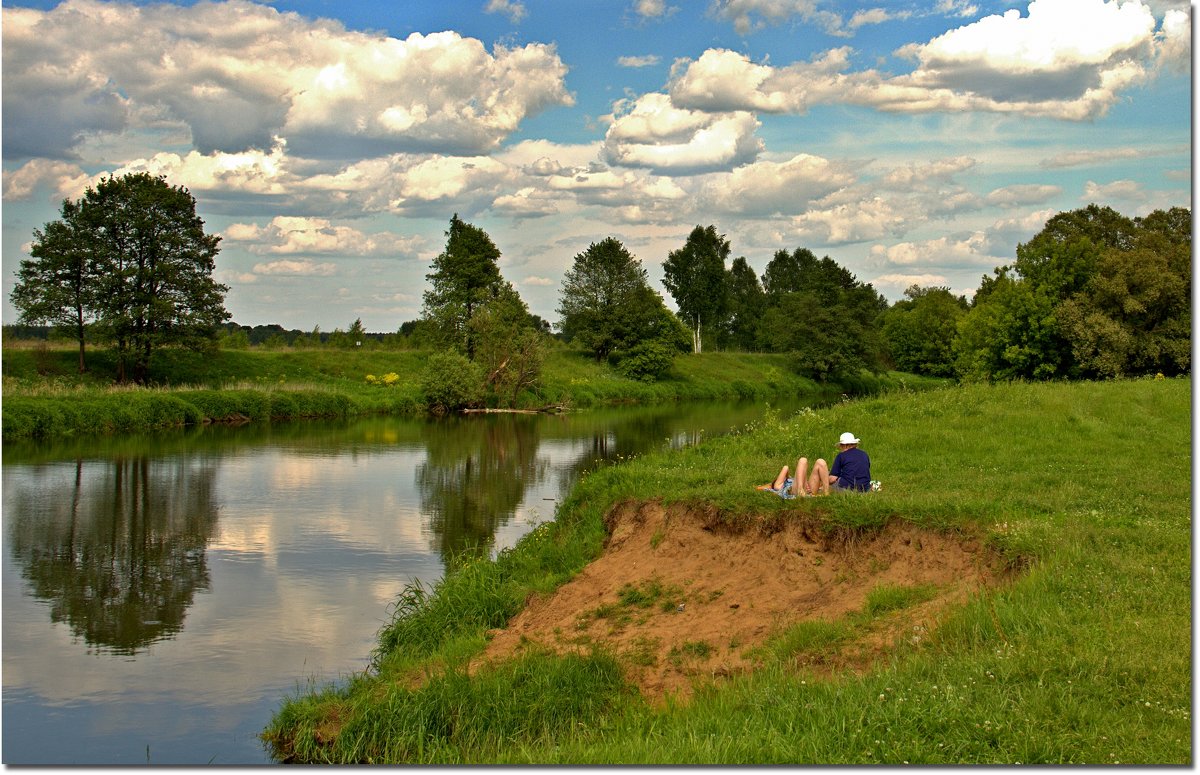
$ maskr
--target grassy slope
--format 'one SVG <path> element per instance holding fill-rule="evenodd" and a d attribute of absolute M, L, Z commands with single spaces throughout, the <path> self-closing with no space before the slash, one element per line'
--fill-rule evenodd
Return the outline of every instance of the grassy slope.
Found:
<path fill-rule="evenodd" d="M 382 631 L 375 674 L 287 699 L 265 734 L 279 755 L 310 761 L 597 763 L 1059 763 L 1184 764 L 1191 761 L 1190 379 L 1102 383 L 978 386 L 866 399 L 789 417 L 767 416 L 758 427 L 684 451 L 655 455 L 587 475 L 550 524 L 538 529 L 494 563 L 477 563 L 447 577 L 433 593 L 410 589 L 393 624 Z M 534 654 L 500 670 L 467 678 L 460 665 L 482 645 L 485 629 L 503 624 L 532 590 L 547 590 L 566 579 L 601 549 L 603 512 L 617 500 L 660 497 L 676 500 L 717 505 L 730 520 L 786 516 L 790 509 L 816 510 L 833 525 L 868 526 L 896 517 L 943 529 L 982 529 L 997 549 L 1033 564 L 1016 583 L 970 602 L 932 634 L 868 675 L 824 681 L 790 668 L 785 646 L 756 673 L 701 692 L 691 706 L 654 712 L 622 685 L 615 656 L 564 659 Z M 751 489 L 800 454 L 828 456 L 837 433 L 848 428 L 861 436 L 885 489 L 872 495 L 784 502 Z M 420 689 L 408 688 L 417 665 L 436 676 Z M 801 632 L 784 632 L 776 643 L 799 642 Z"/>
<path fill-rule="evenodd" d="M 420 381 L 429 353 L 417 351 L 363 350 L 238 350 L 203 354 L 180 350 L 159 351 L 151 365 L 152 389 L 113 388 L 111 381 L 116 372 L 111 353 L 102 349 L 88 354 L 89 372 L 81 376 L 76 370 L 76 352 L 68 348 L 7 347 L 3 354 L 6 440 L 84 433 L 125 432 L 190 424 L 203 420 L 245 417 L 253 420 L 385 413 L 414 414 L 422 412 Z M 520 396 L 523 408 L 565 403 L 578 407 L 624 402 L 653 403 L 695 399 L 765 398 L 781 395 L 814 394 L 831 389 L 793 374 L 786 356 L 718 353 L 678 357 L 673 373 L 659 382 L 647 384 L 622 377 L 610 367 L 574 351 L 554 349 L 548 353 L 539 390 Z M 936 382 L 898 375 L 864 376 L 857 384 L 831 388 L 865 393 L 905 379 L 922 385 Z M 367 374 L 379 377 L 394 372 L 399 378 L 392 386 L 368 385 Z"/>

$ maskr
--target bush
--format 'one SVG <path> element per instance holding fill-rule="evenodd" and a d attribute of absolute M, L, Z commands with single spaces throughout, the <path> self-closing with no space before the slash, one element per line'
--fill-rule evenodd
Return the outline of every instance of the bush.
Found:
<path fill-rule="evenodd" d="M 616 368 L 623 376 L 645 382 L 657 381 L 668 373 L 674 362 L 675 352 L 670 346 L 660 340 L 652 340 L 641 343 L 626 351 L 616 354 L 617 359 Z"/>
<path fill-rule="evenodd" d="M 432 354 L 421 380 L 421 391 L 426 409 L 435 414 L 442 414 L 479 405 L 482 399 L 484 376 L 480 367 L 459 353 L 447 352 Z"/>

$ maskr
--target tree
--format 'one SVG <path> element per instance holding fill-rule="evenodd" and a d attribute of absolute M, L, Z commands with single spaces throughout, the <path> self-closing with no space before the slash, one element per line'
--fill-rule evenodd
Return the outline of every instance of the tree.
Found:
<path fill-rule="evenodd" d="M 475 362 L 482 367 L 484 385 L 509 406 L 516 406 L 521 391 L 535 386 L 540 378 L 545 352 L 543 337 L 525 303 L 509 283 L 505 283 L 495 298 L 478 308 L 469 325 L 476 345 Z"/>
<path fill-rule="evenodd" d="M 739 257 L 733 261 L 727 275 L 728 302 L 723 341 L 723 345 L 746 351 L 754 350 L 756 346 L 757 329 L 766 306 L 766 296 L 757 276 L 744 257 Z"/>
<path fill-rule="evenodd" d="M 346 333 L 349 345 L 352 347 L 360 347 L 368 338 L 362 323 L 361 318 L 356 318 Z"/>
<path fill-rule="evenodd" d="M 875 322 L 877 314 L 862 306 L 823 304 L 811 291 L 784 293 L 775 305 L 765 311 L 759 328 L 758 343 L 765 350 L 793 354 L 796 373 L 821 381 L 852 377 L 864 369 L 877 372 L 882 368 L 880 357 L 881 344 Z"/>
<path fill-rule="evenodd" d="M 433 322 L 444 341 L 463 348 L 469 359 L 474 357 L 475 341 L 469 325 L 477 309 L 499 293 L 503 283 L 497 264 L 502 254 L 485 231 L 475 226 L 465 223 L 455 213 L 450 222 L 445 250 L 434 259 L 432 264 L 433 272 L 425 276 L 433 286 L 425 292 L 423 316 Z"/>
<path fill-rule="evenodd" d="M 1144 218 L 1130 219 L 1108 208 L 1095 205 L 1054 216 L 1032 240 L 1017 247 L 1017 261 L 1010 267 L 998 267 L 993 278 L 985 277 L 969 314 L 961 321 L 955 347 L 960 377 L 977 379 L 1110 377 L 1152 373 L 1184 373 L 1190 368 L 1191 214 L 1185 208 L 1157 211 Z"/>
<path fill-rule="evenodd" d="M 1105 378 L 1162 372 L 1170 374 L 1186 373 L 1190 368 L 1191 330 L 1190 298 L 1191 286 L 1189 245 L 1175 242 L 1161 232 L 1140 230 L 1130 250 L 1109 248 L 1101 254 L 1095 275 L 1084 289 L 1060 305 L 1057 312 L 1064 336 L 1071 344 L 1073 357 L 1083 376 Z"/>
<path fill-rule="evenodd" d="M 927 288 L 911 285 L 905 292 L 905 298 L 890 307 L 882 316 L 882 330 L 889 353 L 897 368 L 911 373 L 951 378 L 955 373 L 953 343 L 957 330 L 958 320 L 967 313 L 968 305 L 964 297 L 956 297 L 945 287 Z"/>
<path fill-rule="evenodd" d="M 791 253 L 780 249 L 768 264 L 763 276 L 766 309 L 761 318 L 757 338 L 758 344 L 769 351 L 797 353 L 796 368 L 799 373 L 822 379 L 853 376 L 861 369 L 876 371 L 882 369 L 884 349 L 877 318 L 888 308 L 887 302 L 871 285 L 858 282 L 853 274 L 828 257 L 818 259 L 810 250 L 798 248 Z"/>
<path fill-rule="evenodd" d="M 664 337 L 667 326 L 662 313 L 670 314 L 659 296 L 649 285 L 646 272 L 639 261 L 617 239 L 609 237 L 577 255 L 571 268 L 566 272 L 558 310 L 560 317 L 559 328 L 566 339 L 592 353 L 598 361 L 615 352 L 629 350 L 642 341 Z"/>
<path fill-rule="evenodd" d="M 117 347 L 119 378 L 123 381 L 129 364 L 136 382 L 145 382 L 153 350 L 166 345 L 182 345 L 196 348 L 214 345 L 218 327 L 230 317 L 223 304 L 227 287 L 212 280 L 220 237 L 204 233 L 204 223 L 195 213 L 196 201 L 185 188 L 169 186 L 165 178 L 134 172 L 119 178 L 109 177 L 87 191 L 78 203 L 64 203 L 63 220 L 43 231 L 37 247 L 41 256 L 71 256 L 83 273 L 85 292 L 76 295 L 83 309 L 94 317 L 92 329 Z M 34 298 L 53 307 L 55 292 L 46 284 L 38 292 L 22 288 L 21 302 L 27 309 Z"/>
<path fill-rule="evenodd" d="M 32 324 L 48 323 L 70 330 L 79 347 L 78 369 L 80 373 L 86 372 L 85 351 L 88 326 L 94 320 L 95 306 L 93 295 L 93 257 L 80 236 L 80 206 L 68 200 L 63 200 L 60 220 L 46 224 L 44 230 L 35 230 L 31 254 L 35 260 L 21 260 L 18 272 L 18 281 L 10 297 L 23 323 Z"/>
<path fill-rule="evenodd" d="M 690 323 L 693 329 L 693 352 L 702 353 L 702 328 L 717 325 L 726 311 L 727 294 L 725 261 L 730 252 L 730 243 L 711 225 L 707 227 L 696 226 L 688 237 L 683 248 L 670 252 L 664 264 L 664 285 L 674 298 L 681 317 Z"/>
<path fill-rule="evenodd" d="M 763 275 L 763 288 L 770 302 L 777 301 L 783 294 L 793 292 L 805 292 L 813 294 L 821 304 L 830 305 L 837 304 L 843 291 L 868 288 L 857 281 L 852 273 L 827 256 L 819 259 L 808 249 L 798 248 L 790 254 L 780 249 L 768 264 Z M 886 308 L 886 301 L 883 301 L 880 311 Z M 873 289 L 869 295 L 875 295 Z"/>
<path fill-rule="evenodd" d="M 775 303 L 785 293 L 802 291 L 804 287 L 803 277 L 814 272 L 818 264 L 818 259 L 809 249 L 798 248 L 790 254 L 785 250 L 777 250 L 765 269 L 762 278 L 762 286 L 766 295 Z"/>
<path fill-rule="evenodd" d="M 1063 370 L 1069 367 L 1069 351 L 1064 352 L 1065 340 L 1062 336 L 1056 316 L 1054 298 L 1024 278 L 1015 278 L 1002 270 L 990 285 L 989 292 L 983 302 L 977 302 L 959 322 L 954 346 L 957 373 L 962 380 L 1046 379 L 1068 376 Z"/>

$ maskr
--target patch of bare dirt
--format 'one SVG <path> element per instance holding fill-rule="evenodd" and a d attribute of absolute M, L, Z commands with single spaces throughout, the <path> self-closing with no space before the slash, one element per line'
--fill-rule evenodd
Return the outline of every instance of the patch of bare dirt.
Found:
<path fill-rule="evenodd" d="M 737 528 L 717 521 L 713 513 L 653 502 L 618 504 L 607 518 L 610 536 L 602 556 L 549 596 L 533 599 L 504 629 L 491 632 L 491 642 L 475 664 L 505 659 L 524 647 L 539 646 L 561 652 L 586 651 L 597 643 L 622 656 L 631 677 L 652 702 L 670 696 L 689 698 L 695 681 L 717 679 L 754 668 L 752 649 L 789 625 L 804 620 L 837 620 L 862 609 L 868 593 L 879 585 L 934 589 L 933 598 L 877 620 L 852 643 L 827 653 L 797 655 L 797 664 L 827 672 L 862 669 L 890 651 L 898 640 L 925 637 L 948 606 L 963 603 L 971 593 L 1000 579 L 999 565 L 975 540 L 924 530 L 897 520 L 876 532 L 826 534 L 815 521 L 798 515 Z"/>

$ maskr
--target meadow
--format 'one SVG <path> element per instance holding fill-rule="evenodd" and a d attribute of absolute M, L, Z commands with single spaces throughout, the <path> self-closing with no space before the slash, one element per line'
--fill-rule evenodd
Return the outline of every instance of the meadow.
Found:
<path fill-rule="evenodd" d="M 77 373 L 77 352 L 70 347 L 6 343 L 3 354 L 4 440 L 41 438 L 90 433 L 125 433 L 213 422 L 241 422 L 388 414 L 415 415 L 425 411 L 420 381 L 431 353 L 417 350 L 354 349 L 220 350 L 208 354 L 173 348 L 154 353 L 148 387 L 112 384 L 116 368 L 111 352 L 101 349 L 88 352 L 89 371 Z M 556 346 L 549 350 L 537 388 L 520 394 L 517 408 L 536 409 L 548 406 L 579 408 L 626 403 L 646 404 L 690 400 L 762 399 L 781 395 L 865 393 L 902 385 L 928 386 L 940 381 L 894 373 L 875 375 L 867 373 L 839 385 L 820 385 L 795 373 L 786 355 L 717 353 L 678 357 L 669 376 L 653 383 L 625 378 L 609 365 L 572 350 Z"/>
<path fill-rule="evenodd" d="M 382 629 L 370 669 L 329 686 L 308 685 L 284 700 L 262 736 L 277 759 L 288 762 L 511 764 L 1057 764 L 1186 765 L 1192 762 L 1191 563 L 1191 379 L 1143 379 L 1094 383 L 1018 383 L 958 386 L 924 392 L 894 391 L 813 410 L 781 405 L 746 430 L 687 449 L 657 453 L 587 473 L 549 521 L 494 559 L 462 563 L 431 588 L 411 584 L 395 604 L 392 620 Z M 536 649 L 496 666 L 470 671 L 467 664 L 532 596 L 545 595 L 571 579 L 604 549 L 606 514 L 617 504 L 641 501 L 690 506 L 747 529 L 777 520 L 816 520 L 841 536 L 870 533 L 895 520 L 942 532 L 976 535 L 1013 573 L 1008 583 L 980 592 L 945 614 L 924 639 L 899 640 L 870 667 L 831 674 L 809 668 L 800 655 L 850 648 L 859 629 L 919 603 L 926 591 L 882 588 L 842 621 L 795 624 L 774 633 L 749 674 L 699 680 L 690 701 L 649 704 L 625 678 L 627 656 L 602 650 L 563 656 Z M 752 489 L 801 454 L 829 456 L 842 430 L 858 433 L 884 489 L 870 494 L 784 501 Z"/>

